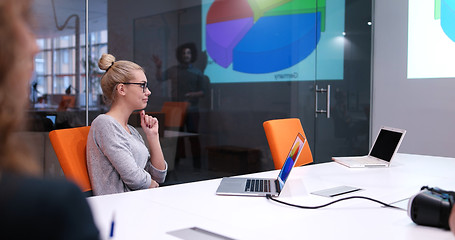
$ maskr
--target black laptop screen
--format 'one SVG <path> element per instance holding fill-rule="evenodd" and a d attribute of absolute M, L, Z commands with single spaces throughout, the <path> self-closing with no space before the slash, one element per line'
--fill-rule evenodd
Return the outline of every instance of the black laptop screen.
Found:
<path fill-rule="evenodd" d="M 403 133 L 401 132 L 392 131 L 387 129 L 381 129 L 375 142 L 371 151 L 370 156 L 372 156 L 386 161 L 390 161 L 392 157 L 400 142 Z"/>

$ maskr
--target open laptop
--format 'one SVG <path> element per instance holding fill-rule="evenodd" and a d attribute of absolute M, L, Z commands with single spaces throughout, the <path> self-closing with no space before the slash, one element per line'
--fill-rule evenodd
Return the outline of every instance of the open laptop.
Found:
<path fill-rule="evenodd" d="M 276 179 L 264 178 L 253 178 L 231 177 L 227 177 L 223 178 L 215 194 L 222 195 L 230 195 L 253 196 L 266 196 L 268 193 L 272 196 L 278 196 L 281 192 L 289 175 L 297 160 L 306 142 L 306 138 L 302 136 L 302 134 L 298 133 L 296 138 L 290 149 L 289 153 L 277 178 Z"/>
<path fill-rule="evenodd" d="M 392 159 L 395 154 L 399 148 L 406 132 L 405 130 L 387 127 L 381 127 L 374 143 L 368 155 L 364 156 L 348 157 L 331 157 L 336 162 L 351 168 L 372 167 L 389 167 Z"/>

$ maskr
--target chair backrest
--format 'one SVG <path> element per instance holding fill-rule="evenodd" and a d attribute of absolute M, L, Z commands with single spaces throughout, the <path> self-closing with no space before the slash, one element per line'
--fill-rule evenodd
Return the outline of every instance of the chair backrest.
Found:
<path fill-rule="evenodd" d="M 55 152 L 66 178 L 76 183 L 84 193 L 92 190 L 86 163 L 86 145 L 90 126 L 86 127 L 81 127 L 66 129 L 54 130 L 49 133 L 49 137 Z"/>
<path fill-rule="evenodd" d="M 75 106 L 76 96 L 74 95 L 63 95 L 59 104 L 57 111 L 65 111 L 69 108 L 74 108 Z"/>
<path fill-rule="evenodd" d="M 276 169 L 281 169 L 284 163 L 288 153 L 295 138 L 299 132 L 306 138 L 304 131 L 301 124 L 300 119 L 296 118 L 289 118 L 285 119 L 278 119 L 266 121 L 263 124 L 266 135 L 271 152 L 275 168 Z M 307 141 L 301 154 L 297 160 L 296 166 L 301 166 L 313 162 L 312 152 Z"/>
<path fill-rule="evenodd" d="M 187 102 L 164 102 L 161 110 L 165 115 L 165 127 L 170 128 L 179 128 L 183 127 L 185 121 L 187 110 L 189 103 Z"/>

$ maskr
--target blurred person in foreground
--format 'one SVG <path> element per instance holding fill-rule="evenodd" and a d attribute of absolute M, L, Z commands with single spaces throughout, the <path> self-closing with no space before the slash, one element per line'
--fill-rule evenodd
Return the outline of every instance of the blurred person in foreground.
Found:
<path fill-rule="evenodd" d="M 38 52 L 35 38 L 30 28 L 31 16 L 31 0 L 0 0 L 0 239 L 99 239 L 99 233 L 97 229 L 89 206 L 83 194 L 77 186 L 64 180 L 45 180 L 38 178 L 39 169 L 31 154 L 25 149 L 23 144 L 16 137 L 16 132 L 24 129 L 26 108 L 29 103 L 29 82 L 34 69 L 34 57 Z"/>
<path fill-rule="evenodd" d="M 451 213 L 449 219 L 449 226 L 451 231 L 455 236 L 455 207 L 452 207 Z"/>

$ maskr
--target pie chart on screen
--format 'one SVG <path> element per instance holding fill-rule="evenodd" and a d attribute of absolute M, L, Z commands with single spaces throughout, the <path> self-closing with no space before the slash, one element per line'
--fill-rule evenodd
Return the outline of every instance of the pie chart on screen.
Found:
<path fill-rule="evenodd" d="M 439 1 L 440 7 L 439 18 L 440 16 L 440 24 L 444 32 L 451 40 L 455 42 L 455 2 L 452 0 L 441 0 L 443 1 Z"/>
<path fill-rule="evenodd" d="M 206 19 L 206 47 L 208 55 L 220 66 L 226 68 L 232 65 L 232 69 L 239 72 L 257 74 L 275 72 L 291 67 L 305 59 L 315 50 L 321 34 L 325 27 L 325 0 L 233 0 L 215 0 L 209 8 Z"/>

